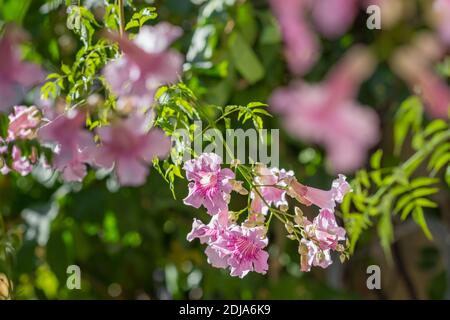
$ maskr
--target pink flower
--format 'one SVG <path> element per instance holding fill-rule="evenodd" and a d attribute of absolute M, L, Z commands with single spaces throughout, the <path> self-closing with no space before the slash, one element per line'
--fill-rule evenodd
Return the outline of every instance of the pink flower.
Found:
<path fill-rule="evenodd" d="M 291 195 L 301 200 L 304 204 L 309 205 L 313 204 L 323 209 L 328 209 L 334 211 L 336 203 L 341 203 L 343 199 L 346 194 L 351 191 L 351 186 L 347 183 L 345 175 L 339 174 L 337 179 L 333 180 L 332 185 L 330 190 L 323 190 L 307 186 L 301 184 L 295 179 L 291 180 L 290 187 L 290 195 Z"/>
<path fill-rule="evenodd" d="M 441 55 L 441 49 L 438 44 L 432 51 L 436 51 L 436 56 L 429 57 L 415 47 L 407 47 L 398 49 L 391 59 L 391 64 L 394 71 L 408 84 L 412 91 L 416 91 L 423 99 L 426 110 L 432 117 L 437 117 L 447 119 L 450 105 L 450 89 L 446 82 L 435 74 L 433 71 L 432 63 Z M 428 43 L 419 38 L 417 41 L 419 45 Z M 431 40 L 428 45 L 430 48 L 432 44 Z"/>
<path fill-rule="evenodd" d="M 331 256 L 330 253 L 330 249 L 323 250 L 318 247 L 313 241 L 303 238 L 300 242 L 301 260 L 301 271 L 305 272 L 309 272 L 312 266 L 318 266 L 325 269 L 332 264 Z"/>
<path fill-rule="evenodd" d="M 316 217 L 314 218 L 313 223 L 306 226 L 305 229 L 309 236 L 314 238 L 318 242 L 318 246 L 323 250 L 330 249 L 335 250 L 337 245 L 339 241 L 345 240 L 345 236 L 346 232 L 344 228 L 338 226 L 337 222 L 336 222 L 334 213 L 328 209 L 322 209 Z"/>
<path fill-rule="evenodd" d="M 261 227 L 249 228 L 241 226 L 233 226 L 225 237 L 220 237 L 214 244 L 221 251 L 228 256 L 227 262 L 230 268 L 230 275 L 242 278 L 248 274 L 248 272 L 254 271 L 258 273 L 265 274 L 268 269 L 268 265 L 267 261 L 269 256 L 267 252 L 263 250 L 268 245 L 268 240 L 265 234 L 265 229 Z"/>
<path fill-rule="evenodd" d="M 267 205 L 273 205 L 278 208 L 283 205 L 288 205 L 286 198 L 286 189 L 288 185 L 287 180 L 291 177 L 293 177 L 293 172 L 291 171 L 286 172 L 284 169 L 272 168 L 268 168 L 264 166 L 259 168 L 258 172 L 254 179 L 254 183 L 256 186 L 261 185 L 261 187 L 256 187 L 259 193 L 252 191 L 251 196 L 252 200 L 251 205 L 251 211 L 254 213 L 258 213 L 267 214 L 269 208 Z"/>
<path fill-rule="evenodd" d="M 200 243 L 207 243 L 208 245 L 204 252 L 208 258 L 208 263 L 217 268 L 225 268 L 228 266 L 227 261 L 227 254 L 213 244 L 220 236 L 225 236 L 228 231 L 229 222 L 228 219 L 228 211 L 221 211 L 216 215 L 214 215 L 208 225 L 203 224 L 200 220 L 195 219 L 192 226 L 192 230 L 187 236 L 187 240 L 191 241 L 196 238 L 200 240 Z"/>
<path fill-rule="evenodd" d="M 121 98 L 127 98 L 132 97 L 140 103 L 139 107 L 143 107 L 150 106 L 153 101 L 154 92 L 160 86 L 164 84 L 176 81 L 180 73 L 183 60 L 182 56 L 178 53 L 168 49 L 169 45 L 182 34 L 182 30 L 167 23 L 160 23 L 155 26 L 143 26 L 134 40 L 119 37 L 116 35 L 111 35 L 112 40 L 118 41 L 124 55 L 118 59 L 109 63 L 105 66 L 104 73 L 106 79 L 110 84 L 113 91 Z"/>
<path fill-rule="evenodd" d="M 168 153 L 170 149 L 170 139 L 166 136 L 162 130 L 156 129 L 149 130 L 148 126 L 148 122 L 143 115 L 135 114 L 125 120 L 117 121 L 110 126 L 99 128 L 97 131 L 101 139 L 101 146 L 95 151 L 95 164 L 105 168 L 111 168 L 114 164 L 116 174 L 121 185 L 136 186 L 142 185 L 145 181 L 149 171 L 148 167 L 151 163 L 154 157 L 165 157 Z"/>
<path fill-rule="evenodd" d="M 38 134 L 39 138 L 44 142 L 56 143 L 56 154 L 53 160 L 53 166 L 63 173 L 63 178 L 67 181 L 82 181 L 86 173 L 86 164 L 92 164 L 92 154 L 95 147 L 92 134 L 88 131 L 84 129 L 85 116 L 82 112 L 69 112 L 68 115 L 59 115 L 39 129 Z"/>
<path fill-rule="evenodd" d="M 359 168 L 365 162 L 367 150 L 378 141 L 379 133 L 377 114 L 369 108 L 362 107 L 354 100 L 359 84 L 367 75 L 371 69 L 369 65 L 373 63 L 367 51 L 356 50 L 351 52 L 329 75 L 326 81 L 317 85 L 311 85 L 304 83 L 297 83 L 275 91 L 270 99 L 270 104 L 273 110 L 281 114 L 286 130 L 295 136 L 305 141 L 323 145 L 327 152 L 328 162 L 333 172 L 348 172 Z"/>
<path fill-rule="evenodd" d="M 289 68 L 293 73 L 302 75 L 309 71 L 319 57 L 319 45 L 316 36 L 311 30 L 304 16 L 308 6 L 308 0 L 286 0 L 282 1 L 276 0 L 269 0 L 275 15 L 278 19 L 285 44 L 285 53 Z"/>
<path fill-rule="evenodd" d="M 450 46 L 450 0 L 435 0 L 433 7 L 433 11 L 437 17 L 438 30 L 442 40 L 446 45 Z"/>
<path fill-rule="evenodd" d="M 33 169 L 33 165 L 37 162 L 36 150 L 33 148 L 29 156 L 23 156 L 22 152 L 19 147 L 14 145 L 12 148 L 12 160 L 11 169 L 4 163 L 0 169 L 0 173 L 4 175 L 8 174 L 12 171 L 16 171 L 23 176 L 28 175 Z M 5 145 L 0 148 L 0 155 L 5 153 L 9 150 Z"/>
<path fill-rule="evenodd" d="M 232 276 L 238 276 L 242 278 L 252 271 L 265 274 L 268 269 L 268 253 L 263 250 L 267 245 L 268 241 L 263 227 L 247 227 L 230 224 L 228 218 L 228 211 L 220 211 L 219 214 L 213 216 L 209 224 L 205 225 L 201 221 L 194 219 L 192 230 L 187 236 L 188 241 L 198 238 L 201 243 L 206 243 L 207 245 L 205 252 L 208 258 L 208 263 L 217 268 L 230 268 L 230 272 Z"/>
<path fill-rule="evenodd" d="M 417 76 L 416 83 L 424 100 L 428 112 L 431 116 L 441 118 L 447 119 L 448 117 L 450 105 L 450 88 L 445 81 L 438 77 L 433 72 L 429 70 L 424 68 Z"/>
<path fill-rule="evenodd" d="M 204 153 L 195 159 L 185 162 L 183 168 L 186 172 L 186 176 L 189 181 L 189 194 L 184 200 L 184 204 L 198 208 L 202 205 L 207 209 L 209 214 L 212 215 L 219 213 L 220 210 L 225 211 L 228 207 L 228 196 L 232 190 L 232 186 L 229 179 L 234 179 L 235 175 L 229 168 L 221 169 L 222 160 L 219 156 L 213 153 Z"/>
<path fill-rule="evenodd" d="M 9 120 L 8 133 L 8 140 L 25 139 L 29 139 L 33 138 L 36 132 L 37 128 L 41 121 L 40 116 L 39 110 L 33 106 L 29 107 L 21 106 L 14 106 L 14 111 L 8 116 Z"/>
<path fill-rule="evenodd" d="M 339 36 L 346 32 L 353 22 L 358 12 L 358 0 L 314 0 L 312 3 L 312 14 L 315 23 L 322 34 L 329 38 L 334 38 Z"/>
<path fill-rule="evenodd" d="M 22 99 L 26 91 L 32 86 L 38 83 L 44 79 L 44 74 L 39 66 L 31 63 L 22 62 L 18 44 L 26 37 L 20 30 L 8 26 L 2 39 L 0 39 L 0 94 L 0 111 L 5 111 L 7 110 Z"/>
<path fill-rule="evenodd" d="M 199 239 L 202 244 L 206 243 L 210 243 L 216 241 L 219 235 L 224 232 L 228 225 L 228 211 L 222 211 L 212 217 L 210 223 L 206 225 L 198 219 L 194 219 L 191 232 L 187 236 L 187 240 L 191 241 L 195 239 Z"/>

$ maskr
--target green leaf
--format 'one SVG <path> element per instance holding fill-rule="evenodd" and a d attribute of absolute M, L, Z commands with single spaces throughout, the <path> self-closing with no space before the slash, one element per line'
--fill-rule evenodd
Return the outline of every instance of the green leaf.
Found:
<path fill-rule="evenodd" d="M 410 185 L 411 188 L 416 188 L 430 185 L 435 184 L 439 182 L 439 179 L 435 178 L 425 177 L 419 177 L 414 179 L 413 179 Z"/>
<path fill-rule="evenodd" d="M 374 169 L 380 169 L 381 165 L 381 161 L 383 154 L 383 150 L 379 149 L 371 156 L 370 161 L 371 167 Z"/>
<path fill-rule="evenodd" d="M 66 23 L 67 29 L 74 31 L 78 35 L 79 35 L 81 40 L 84 44 L 85 48 L 88 48 L 91 43 L 94 30 L 93 26 L 99 26 L 95 19 L 94 15 L 87 9 L 85 7 L 72 5 L 68 9 L 68 17 Z"/>
<path fill-rule="evenodd" d="M 384 199 L 381 205 L 382 209 L 381 212 L 381 216 L 378 222 L 377 228 L 383 250 L 388 258 L 391 259 L 391 252 L 390 247 L 394 239 L 394 232 L 391 219 L 391 205 L 392 201 L 391 197 L 387 196 Z"/>
<path fill-rule="evenodd" d="M 447 142 L 437 147 L 435 151 L 433 153 L 429 161 L 428 166 L 428 170 L 433 169 L 436 165 L 445 155 L 450 153 L 450 142 Z"/>
<path fill-rule="evenodd" d="M 414 134 L 419 131 L 422 121 L 422 117 L 423 107 L 419 97 L 413 96 L 405 100 L 400 106 L 399 110 L 396 115 L 395 119 L 396 118 L 394 126 L 394 153 L 398 155 L 401 151 L 404 141 L 410 129 L 413 129 Z"/>
<path fill-rule="evenodd" d="M 149 20 L 154 19 L 157 17 L 156 8 L 154 7 L 147 7 L 142 9 L 138 12 L 133 14 L 133 15 L 130 21 L 126 24 L 125 29 L 126 30 L 128 30 L 135 27 L 141 27 Z"/>
<path fill-rule="evenodd" d="M 416 203 L 413 201 L 411 201 L 403 208 L 401 216 L 401 220 L 405 220 L 411 212 L 416 206 Z"/>
<path fill-rule="evenodd" d="M 424 131 L 424 136 L 426 137 L 435 133 L 438 131 L 444 130 L 448 128 L 448 126 L 447 122 L 442 119 L 437 119 L 428 124 Z"/>
<path fill-rule="evenodd" d="M 5 22 L 15 22 L 16 24 L 21 25 L 25 16 L 29 9 L 32 0 L 10 0 L 8 1 L 1 1 L 0 5 L 1 11 L 1 16 Z"/>
<path fill-rule="evenodd" d="M 434 208 L 438 207 L 438 205 L 437 203 L 426 198 L 418 198 L 420 199 L 415 199 L 414 201 L 418 206 L 425 207 Z"/>
<path fill-rule="evenodd" d="M 240 31 L 242 35 L 249 44 L 253 44 L 256 39 L 257 33 L 257 26 L 255 18 L 255 13 L 252 6 L 251 2 L 246 2 L 238 7 L 237 11 L 236 24 Z"/>
<path fill-rule="evenodd" d="M 411 195 L 415 198 L 426 196 L 428 196 L 436 193 L 439 192 L 439 188 L 418 188 L 411 192 Z"/>
<path fill-rule="evenodd" d="M 231 56 L 233 63 L 238 71 L 250 84 L 254 84 L 263 78 L 265 74 L 265 71 L 263 66 L 256 55 L 251 47 L 247 42 L 243 36 L 238 31 L 234 31 L 230 36 L 228 42 L 228 46 Z"/>
<path fill-rule="evenodd" d="M 413 218 L 416 223 L 421 227 L 424 233 L 428 239 L 432 240 L 432 235 L 427 225 L 424 215 L 423 209 L 420 207 L 416 207 L 413 212 Z"/>
<path fill-rule="evenodd" d="M 435 174 L 442 168 L 447 164 L 450 162 L 450 153 L 447 153 L 443 155 L 436 161 L 433 166 L 433 174 Z"/>

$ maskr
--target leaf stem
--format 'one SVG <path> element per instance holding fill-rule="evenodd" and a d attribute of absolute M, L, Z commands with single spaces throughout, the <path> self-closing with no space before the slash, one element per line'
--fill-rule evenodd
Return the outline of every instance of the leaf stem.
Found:
<path fill-rule="evenodd" d="M 123 36 L 124 32 L 125 25 L 124 10 L 124 5 L 123 0 L 118 0 L 118 5 L 119 13 L 118 11 L 119 17 L 119 33 L 121 37 Z"/>

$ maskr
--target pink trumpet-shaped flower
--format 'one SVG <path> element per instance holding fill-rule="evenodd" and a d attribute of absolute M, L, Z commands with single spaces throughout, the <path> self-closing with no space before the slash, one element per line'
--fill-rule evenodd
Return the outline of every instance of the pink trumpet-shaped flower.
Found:
<path fill-rule="evenodd" d="M 358 168 L 365 162 L 367 150 L 378 141 L 379 133 L 377 114 L 369 108 L 362 107 L 354 100 L 360 83 L 372 70 L 373 62 L 371 54 L 362 48 L 355 48 L 332 71 L 323 83 L 315 85 L 311 85 L 304 83 L 297 83 L 275 91 L 270 99 L 269 103 L 274 111 L 280 113 L 287 131 L 293 135 L 305 141 L 323 145 L 326 149 L 328 162 L 333 172 L 349 172 Z"/>
<path fill-rule="evenodd" d="M 165 157 L 168 153 L 170 149 L 170 140 L 161 129 L 148 129 L 148 122 L 144 116 L 139 114 L 135 114 L 124 120 L 118 121 L 109 126 L 99 128 L 97 131 L 101 139 L 101 146 L 96 149 L 94 161 L 96 165 L 106 168 L 110 168 L 114 165 L 120 185 L 135 186 L 143 185 L 149 172 L 148 167 L 151 163 L 154 157 Z"/>
<path fill-rule="evenodd" d="M 331 210 L 327 209 L 321 209 L 318 215 L 314 218 L 313 223 L 306 226 L 305 229 L 309 236 L 314 238 L 318 243 L 319 247 L 323 250 L 330 249 L 335 250 L 337 245 L 339 241 L 345 240 L 345 236 L 346 232 L 344 228 L 338 226 L 334 214 Z"/>
<path fill-rule="evenodd" d="M 191 232 L 187 236 L 187 240 L 191 241 L 197 238 L 200 240 L 200 243 L 210 243 L 216 241 L 220 233 L 224 232 L 228 225 L 228 211 L 221 211 L 216 215 L 211 218 L 210 224 L 206 225 L 198 219 L 194 219 Z"/>
<path fill-rule="evenodd" d="M 226 236 L 229 224 L 228 217 L 228 211 L 221 211 L 212 217 L 210 223 L 207 225 L 203 224 L 200 220 L 194 219 L 191 232 L 187 236 L 187 240 L 190 241 L 197 238 L 202 244 L 206 243 L 208 245 L 204 252 L 208 258 L 208 263 L 217 268 L 225 268 L 228 266 L 227 259 L 228 254 L 213 244 L 220 238 L 218 237 Z"/>
<path fill-rule="evenodd" d="M 433 11 L 437 17 L 437 26 L 440 36 L 442 40 L 446 45 L 450 46 L 450 0 L 435 0 L 433 7 Z"/>
<path fill-rule="evenodd" d="M 293 177 L 293 172 L 291 171 L 286 172 L 284 169 L 260 167 L 257 174 L 254 179 L 254 182 L 257 187 L 258 192 L 254 191 L 251 192 L 251 211 L 254 213 L 258 213 L 267 214 L 270 205 L 273 205 L 278 208 L 282 205 L 287 205 L 286 196 L 286 188 L 288 184 L 289 177 Z"/>
<path fill-rule="evenodd" d="M 351 188 L 347 181 L 345 175 L 339 174 L 337 179 L 332 182 L 331 190 L 323 190 L 304 185 L 300 183 L 296 180 L 292 179 L 290 183 L 290 194 L 305 204 L 308 205 L 314 204 L 315 205 L 322 209 L 328 209 L 334 211 L 336 203 L 341 203 L 346 193 L 350 192 Z"/>
<path fill-rule="evenodd" d="M 325 269 L 332 264 L 331 256 L 330 253 L 330 249 L 323 250 L 318 247 L 314 241 L 308 240 L 303 238 L 300 242 L 301 253 L 301 271 L 305 272 L 309 272 L 312 266 L 318 266 Z"/>
<path fill-rule="evenodd" d="M 92 134 L 88 130 L 84 129 L 85 117 L 83 113 L 75 111 L 76 112 L 70 112 L 66 115 L 58 115 L 48 123 L 41 127 L 38 132 L 39 139 L 45 142 L 56 143 L 56 154 L 53 160 L 53 166 L 63 174 L 63 178 L 67 181 L 82 181 L 86 173 L 86 164 L 91 164 L 93 160 L 93 151 L 95 147 Z"/>
<path fill-rule="evenodd" d="M 286 0 L 282 1 L 276 0 L 271 0 L 270 3 L 275 15 L 278 19 L 285 46 L 285 54 L 289 68 L 293 73 L 302 75 L 309 71 L 319 57 L 319 45 L 316 37 L 310 28 L 304 15 L 308 7 L 308 0 Z"/>
<path fill-rule="evenodd" d="M 201 243 L 206 243 L 207 245 L 205 252 L 208 258 L 208 263 L 217 268 L 230 268 L 230 274 L 242 278 L 252 271 L 265 274 L 268 269 L 268 253 L 263 250 L 268 244 L 268 240 L 263 227 L 247 227 L 230 224 L 228 218 L 228 211 L 221 211 L 216 215 L 214 215 L 208 225 L 203 224 L 200 220 L 194 219 L 192 230 L 187 236 L 188 241 L 198 238 Z"/>
<path fill-rule="evenodd" d="M 450 105 L 450 88 L 443 79 L 439 77 L 433 72 L 432 63 L 437 57 L 429 57 L 417 48 L 411 46 L 398 49 L 391 59 L 391 64 L 394 71 L 409 85 L 412 90 L 417 92 L 423 99 L 426 110 L 433 117 L 447 118 Z M 435 56 L 440 57 L 440 48 L 437 46 Z M 417 41 L 420 45 L 423 42 Z"/>
<path fill-rule="evenodd" d="M 177 38 L 181 35 L 182 31 L 180 28 L 173 26 L 168 23 L 160 23 L 154 26 L 143 26 L 134 40 L 130 40 L 124 37 L 120 37 L 116 35 L 110 35 L 113 40 L 118 41 L 120 46 L 124 53 L 122 57 L 109 63 L 105 66 L 104 73 L 106 79 L 110 84 L 113 91 L 121 98 L 129 99 L 131 96 L 135 101 L 139 101 L 139 107 L 151 105 L 155 90 L 161 85 L 176 81 L 181 71 L 183 60 L 182 56 L 177 52 L 168 49 L 169 45 Z"/>
<path fill-rule="evenodd" d="M 219 213 L 219 211 L 225 211 L 228 207 L 228 196 L 232 190 L 232 186 L 229 180 L 235 178 L 234 172 L 227 168 L 223 169 L 221 167 L 222 160 L 219 156 L 213 153 L 204 153 L 195 159 L 185 162 L 183 168 L 186 172 L 186 176 L 189 181 L 189 194 L 184 200 L 185 204 L 198 208 L 202 205 L 207 209 L 209 214 L 212 215 Z"/>
<path fill-rule="evenodd" d="M 263 250 L 268 244 L 268 240 L 265 235 L 265 231 L 263 227 L 248 228 L 241 226 L 233 226 L 226 235 L 226 237 L 220 237 L 214 244 L 224 253 L 229 255 L 227 262 L 230 268 L 230 275 L 242 278 L 252 271 L 263 274 L 267 273 L 268 267 L 268 253 Z"/>
<path fill-rule="evenodd" d="M 0 111 L 6 111 L 21 100 L 28 89 L 32 86 L 37 84 L 44 79 L 44 73 L 38 65 L 21 61 L 21 56 L 18 44 L 23 41 L 25 37 L 24 33 L 16 28 L 11 27 L 7 27 L 4 35 L 2 39 L 0 39 L 0 92 Z"/>
<path fill-rule="evenodd" d="M 14 106 L 13 112 L 8 116 L 9 120 L 8 131 L 8 140 L 25 139 L 29 139 L 33 138 L 36 132 L 37 128 L 40 123 L 41 119 L 39 110 L 33 106 L 29 107 L 21 106 Z"/>
<path fill-rule="evenodd" d="M 14 146 L 13 145 L 12 152 L 12 158 L 13 162 L 12 165 L 12 169 L 17 172 L 23 176 L 27 175 L 31 172 L 33 168 L 33 164 L 36 160 L 35 157 L 31 156 L 30 158 L 22 156 L 22 152 L 21 151 L 18 147 Z"/>
<path fill-rule="evenodd" d="M 432 116 L 446 119 L 448 117 L 450 106 L 450 87 L 441 79 L 428 69 L 423 69 L 419 74 L 418 72 L 416 83 L 424 100 L 428 113 Z"/>
<path fill-rule="evenodd" d="M 335 38 L 347 31 L 353 22 L 359 10 L 359 0 L 314 0 L 312 3 L 312 14 L 315 23 L 321 33 L 329 38 Z"/>

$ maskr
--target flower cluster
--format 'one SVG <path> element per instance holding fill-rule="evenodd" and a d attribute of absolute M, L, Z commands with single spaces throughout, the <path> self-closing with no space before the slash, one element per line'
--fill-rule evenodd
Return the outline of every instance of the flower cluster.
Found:
<path fill-rule="evenodd" d="M 7 137 L 4 139 L 0 137 L 0 154 L 2 162 L 0 171 L 3 175 L 13 171 L 17 172 L 22 175 L 28 175 L 32 170 L 34 165 L 38 160 L 38 155 L 36 147 L 32 146 L 25 154 L 19 146 L 19 143 L 33 140 L 36 136 L 36 132 L 41 121 L 41 115 L 38 109 L 34 106 L 29 107 L 23 106 L 14 106 L 12 113 L 8 115 L 8 120 Z M 10 166 L 2 160 L 9 152 L 11 156 L 11 162 Z"/>
<path fill-rule="evenodd" d="M 127 38 L 112 34 L 109 37 L 118 42 L 124 54 L 119 58 L 111 62 L 106 65 L 103 72 L 112 89 L 117 95 L 119 99 L 117 103 L 119 108 L 127 105 L 131 103 L 133 109 L 147 109 L 152 104 L 154 93 L 161 85 L 176 81 L 180 73 L 183 60 L 182 56 L 177 52 L 168 49 L 169 45 L 182 34 L 181 28 L 173 26 L 168 23 L 160 23 L 154 26 L 143 26 L 133 41 Z"/>
<path fill-rule="evenodd" d="M 273 214 L 285 224 L 289 234 L 288 237 L 299 241 L 299 252 L 301 256 L 301 271 L 309 271 L 312 266 L 328 267 L 331 263 L 331 250 L 343 253 L 346 248 L 338 242 L 345 240 L 345 230 L 337 224 L 334 214 L 336 203 L 340 203 L 350 187 L 342 174 L 334 181 L 330 190 L 320 190 L 299 183 L 292 172 L 276 168 L 269 168 L 262 164 L 256 164 L 251 170 L 253 177 L 250 184 L 250 192 L 243 187 L 241 181 L 236 181 L 234 172 L 227 168 L 222 168 L 222 159 L 214 153 L 205 153 L 192 160 L 187 161 L 184 166 L 189 184 L 189 194 L 184 200 L 185 204 L 198 208 L 203 205 L 212 217 L 209 223 L 205 224 L 198 219 L 194 219 L 192 230 L 187 236 L 187 240 L 199 239 L 201 243 L 208 245 L 205 251 L 209 263 L 215 268 L 229 268 L 231 276 L 243 277 L 252 271 L 263 274 L 268 270 L 268 254 L 265 249 L 268 244 L 267 231 Z M 237 221 L 240 215 L 227 210 L 232 190 L 249 196 L 248 216 L 240 225 Z M 311 223 L 302 213 L 300 209 L 296 208 L 293 222 L 288 220 L 290 216 L 285 214 L 289 207 L 287 195 L 308 206 L 314 204 L 320 208 L 320 212 Z M 270 213 L 270 219 L 265 219 Z"/>
<path fill-rule="evenodd" d="M 170 151 L 170 140 L 160 129 L 152 128 L 155 113 L 151 108 L 155 91 L 159 86 L 176 80 L 181 70 L 182 59 L 179 54 L 168 49 L 171 42 L 181 35 L 181 29 L 164 22 L 152 27 L 143 27 L 134 40 L 110 34 L 110 38 L 118 42 L 123 51 L 121 56 L 108 62 L 103 70 L 106 79 L 118 98 L 117 104 L 118 109 L 131 102 L 132 108 L 120 114 L 115 114 L 108 120 L 109 124 L 96 128 L 94 133 L 86 127 L 87 117 L 92 117 L 90 110 L 98 106 L 86 104 L 88 108 L 70 107 L 61 101 L 39 100 L 42 111 L 34 107 L 14 107 L 14 111 L 9 116 L 9 124 L 6 137 L 0 139 L 0 159 L 11 158 L 8 165 L 2 161 L 1 172 L 5 174 L 13 170 L 23 175 L 29 174 L 40 157 L 34 145 L 25 155 L 22 148 L 15 145 L 17 141 L 36 140 L 37 145 L 51 148 L 53 153 L 51 167 L 60 173 L 65 181 L 82 181 L 87 174 L 88 166 L 113 170 L 122 186 L 139 186 L 145 182 L 153 157 L 165 157 Z M 8 31 L 0 42 L 0 51 L 3 59 L 0 63 L 0 93 L 2 97 L 0 109 L 5 109 L 14 98 L 11 94 L 19 91 L 36 82 L 42 72 L 34 65 L 21 62 L 15 47 L 21 36 L 18 30 Z M 99 137 L 99 143 L 95 143 L 95 136 Z"/>

